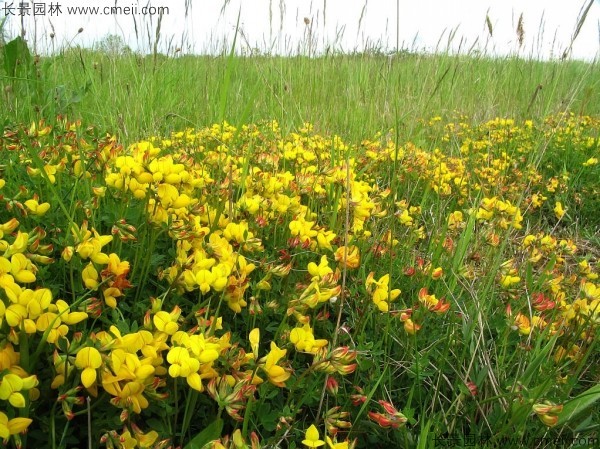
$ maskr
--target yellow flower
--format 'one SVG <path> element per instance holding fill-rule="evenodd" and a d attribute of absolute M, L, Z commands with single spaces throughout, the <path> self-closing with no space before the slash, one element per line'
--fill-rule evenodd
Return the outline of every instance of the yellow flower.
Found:
<path fill-rule="evenodd" d="M 191 357 L 187 348 L 181 347 L 172 347 L 167 354 L 167 360 L 170 365 L 168 371 L 169 375 L 174 378 L 179 377 L 186 377 L 188 385 L 198 391 L 202 391 L 204 390 L 198 370 L 200 369 L 200 362 L 198 359 Z"/>
<path fill-rule="evenodd" d="M 264 359 L 264 363 L 263 370 L 266 372 L 270 382 L 279 387 L 285 387 L 285 381 L 291 376 L 291 372 L 276 364 L 280 359 L 286 355 L 287 350 L 281 349 L 273 342 L 271 342 L 270 351 Z"/>
<path fill-rule="evenodd" d="M 69 312 L 70 307 L 64 300 L 58 299 L 55 304 L 57 310 L 60 315 L 60 320 L 67 325 L 74 325 L 88 318 L 88 314 L 85 312 L 75 311 Z M 48 295 L 50 295 L 48 290 Z"/>
<path fill-rule="evenodd" d="M 414 335 L 420 330 L 421 326 L 413 322 L 411 318 L 409 318 L 404 321 L 404 328 L 406 332 L 410 335 Z"/>
<path fill-rule="evenodd" d="M 204 269 L 197 271 L 195 278 L 196 282 L 198 285 L 202 293 L 205 294 L 209 292 L 211 287 L 215 280 L 215 275 L 211 271 Z"/>
<path fill-rule="evenodd" d="M 151 431 L 145 434 L 135 424 L 131 424 L 136 439 L 139 444 L 140 448 L 149 448 L 153 446 L 159 435 L 156 431 Z"/>
<path fill-rule="evenodd" d="M 0 383 L 0 400 L 8 400 L 13 407 L 18 408 L 24 408 L 26 404 L 25 398 L 22 393 L 22 391 L 27 391 L 37 386 L 38 382 L 36 376 L 31 376 L 24 378 L 22 378 L 15 374 L 10 373 L 5 375 Z"/>
<path fill-rule="evenodd" d="M 102 366 L 102 358 L 100 352 L 96 349 L 92 347 L 82 347 L 76 355 L 75 366 L 83 371 L 81 374 L 81 380 L 84 387 L 89 388 L 95 384 L 97 375 L 96 370 Z"/>
<path fill-rule="evenodd" d="M 16 236 L 12 244 L 8 248 L 3 255 L 3 257 L 8 258 L 12 256 L 13 254 L 22 253 L 26 250 L 27 246 L 28 246 L 29 234 L 18 231 Z"/>
<path fill-rule="evenodd" d="M 319 439 L 319 433 L 317 429 L 313 423 L 307 430 L 305 434 L 305 439 L 301 442 L 306 446 L 312 448 L 320 447 L 326 443 Z"/>
<path fill-rule="evenodd" d="M 556 202 L 554 209 L 555 216 L 559 219 L 563 219 L 562 218 L 565 214 L 565 208 L 564 210 L 561 202 Z"/>
<path fill-rule="evenodd" d="M 464 227 L 465 225 L 463 215 L 464 214 L 460 211 L 453 211 L 448 217 L 448 227 L 453 230 L 459 229 Z"/>
<path fill-rule="evenodd" d="M 138 441 L 134 438 L 133 438 L 131 434 L 128 430 L 124 432 L 119 436 L 119 449 L 136 449 L 138 446 Z"/>
<path fill-rule="evenodd" d="M 249 339 L 253 353 L 255 360 L 258 356 L 258 351 L 260 339 L 260 328 L 256 328 L 251 331 L 249 335 Z"/>
<path fill-rule="evenodd" d="M 31 199 L 24 202 L 24 204 L 30 212 L 34 215 L 41 216 L 45 215 L 50 208 L 50 204 L 46 202 L 39 204 L 37 199 Z"/>
<path fill-rule="evenodd" d="M 403 209 L 402 213 L 398 214 L 399 221 L 404 225 L 408 227 L 411 227 L 414 223 L 414 219 L 410 215 L 408 209 Z"/>
<path fill-rule="evenodd" d="M 317 236 L 317 241 L 319 248 L 324 249 L 332 250 L 331 242 L 336 238 L 336 234 L 329 230 L 325 231 L 323 230 L 319 230 Z"/>
<path fill-rule="evenodd" d="M 330 449 L 348 449 L 349 447 L 349 443 L 348 441 L 338 442 L 334 443 L 329 436 L 326 436 L 326 440 L 327 444 Z"/>
<path fill-rule="evenodd" d="M 56 343 L 58 339 L 67 335 L 69 329 L 67 325 L 63 324 L 60 318 L 56 313 L 50 312 L 45 312 L 38 317 L 36 321 L 36 327 L 37 331 L 41 332 L 45 332 L 50 326 L 51 328 L 48 334 L 47 339 L 48 343 Z"/>
<path fill-rule="evenodd" d="M 114 253 L 108 254 L 108 265 L 106 269 L 108 272 L 116 276 L 120 276 L 124 275 L 128 273 L 130 268 L 130 265 L 128 261 L 121 261 L 118 255 Z"/>
<path fill-rule="evenodd" d="M 372 272 L 367 276 L 366 283 L 366 288 L 369 293 L 372 293 L 372 300 L 381 312 L 387 312 L 389 309 L 389 303 L 396 299 L 400 295 L 401 291 L 400 289 L 390 289 L 389 284 L 390 276 L 389 274 L 383 275 L 377 282 L 374 278 L 374 273 Z M 373 285 L 376 286 L 373 292 Z"/>
<path fill-rule="evenodd" d="M 519 276 L 505 275 L 501 277 L 500 283 L 503 288 L 507 289 L 511 287 L 512 285 L 517 284 L 522 280 Z"/>
<path fill-rule="evenodd" d="M 158 331 L 166 333 L 168 335 L 173 335 L 178 331 L 179 327 L 177 321 L 181 313 L 181 309 L 176 305 L 171 313 L 164 311 L 160 311 L 155 314 L 153 318 L 153 322 L 155 326 Z"/>
<path fill-rule="evenodd" d="M 311 328 L 307 323 L 302 327 L 298 327 L 292 330 L 289 337 L 290 341 L 295 345 L 297 351 L 312 353 L 316 353 L 321 348 L 327 345 L 328 341 L 325 339 L 315 339 Z"/>
<path fill-rule="evenodd" d="M 345 266 L 350 269 L 359 267 L 360 261 L 360 255 L 359 248 L 355 245 L 347 247 L 343 246 L 339 247 L 335 253 L 335 259 L 340 265 Z"/>
<path fill-rule="evenodd" d="M 91 262 L 83 269 L 82 274 L 82 278 L 85 286 L 89 289 L 93 290 L 97 288 L 99 284 L 99 277 L 97 271 Z"/>
<path fill-rule="evenodd" d="M 582 290 L 585 296 L 590 300 L 600 300 L 600 287 L 598 287 L 593 283 L 589 282 L 585 282 L 582 287 Z"/>
<path fill-rule="evenodd" d="M 7 442 L 10 436 L 13 435 L 24 432 L 31 423 L 33 419 L 25 418 L 14 418 L 9 420 L 6 414 L 0 411 L 0 438 Z"/>
<path fill-rule="evenodd" d="M 328 262 L 326 256 L 322 256 L 319 265 L 311 261 L 308 265 L 308 270 L 309 274 L 313 277 L 312 280 L 321 280 L 325 276 L 333 272 L 333 270 L 329 267 Z"/>
<path fill-rule="evenodd" d="M 112 235 L 100 235 L 95 229 L 93 232 L 94 237 L 91 237 L 92 233 L 87 230 L 84 225 L 79 233 L 83 234 L 83 241 L 77 246 L 76 251 L 82 259 L 90 259 L 95 263 L 103 265 L 109 263 L 109 256 L 101 251 L 103 246 L 111 242 L 113 239 Z M 73 233 L 75 234 L 75 229 L 73 229 Z"/>
<path fill-rule="evenodd" d="M 104 300 L 107 306 L 113 309 L 117 308 L 117 300 L 116 298 L 120 297 L 124 294 L 117 288 L 113 287 L 109 287 L 103 291 Z"/>
<path fill-rule="evenodd" d="M 515 316 L 514 320 L 513 329 L 518 329 L 521 334 L 524 335 L 529 335 L 531 332 L 531 323 L 528 317 L 520 313 L 519 313 Z"/>
<path fill-rule="evenodd" d="M 16 253 L 11 258 L 11 271 L 13 275 L 15 280 L 20 283 L 31 283 L 36 281 L 36 277 L 33 271 L 35 269 L 28 258 L 22 253 Z"/>

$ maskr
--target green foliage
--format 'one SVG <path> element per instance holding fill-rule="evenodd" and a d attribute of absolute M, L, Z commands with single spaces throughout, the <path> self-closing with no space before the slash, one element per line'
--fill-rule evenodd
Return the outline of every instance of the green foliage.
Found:
<path fill-rule="evenodd" d="M 7 43 L 3 47 L 3 61 L 5 70 L 9 78 L 25 78 L 30 75 L 32 58 L 27 45 L 23 38 L 19 36 Z"/>

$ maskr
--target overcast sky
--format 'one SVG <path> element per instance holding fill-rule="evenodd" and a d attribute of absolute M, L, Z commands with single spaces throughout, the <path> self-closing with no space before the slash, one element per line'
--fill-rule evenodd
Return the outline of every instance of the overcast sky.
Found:
<path fill-rule="evenodd" d="M 116 1 L 118 7 L 135 7 L 134 15 L 124 13 L 113 15 L 103 8 L 115 6 L 115 0 L 78 1 L 58 0 L 44 3 L 46 11 L 34 17 L 32 11 L 24 20 L 28 41 L 36 43 L 38 52 L 47 52 L 68 45 L 91 45 L 109 34 L 119 35 L 134 50 L 151 51 L 159 15 L 142 15 L 142 6 L 169 7 L 163 17 L 158 48 L 162 53 L 180 48 L 183 53 L 217 52 L 231 44 L 239 14 L 240 31 L 238 51 L 257 49 L 263 52 L 285 54 L 306 53 L 316 54 L 328 48 L 337 51 L 361 51 L 369 47 L 391 52 L 397 48 L 432 52 L 436 50 L 467 51 L 474 49 L 497 55 L 519 55 L 544 59 L 560 57 L 570 45 L 579 17 L 590 0 L 431 0 L 424 2 L 409 0 L 270 0 L 192 0 L 186 16 L 185 0 Z M 600 0 L 595 0 L 572 47 L 571 57 L 589 60 L 599 57 Z M 8 13 L 7 27 L 9 36 L 18 34 L 21 25 L 17 10 L 7 11 L 8 5 L 21 3 L 16 1 L 0 1 L 0 21 Z M 74 14 L 69 7 L 98 6 L 99 14 Z M 524 40 L 520 46 L 516 30 L 522 13 Z M 50 5 L 60 5 L 60 13 L 50 13 Z M 53 31 L 55 39 L 48 38 Z"/>

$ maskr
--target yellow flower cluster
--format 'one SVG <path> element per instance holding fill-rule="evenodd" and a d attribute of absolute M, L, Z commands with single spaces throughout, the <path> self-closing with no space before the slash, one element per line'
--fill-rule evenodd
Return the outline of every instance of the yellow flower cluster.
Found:
<path fill-rule="evenodd" d="M 477 288 L 482 279 L 491 279 L 487 291 L 508 315 L 498 321 L 518 339 L 561 337 L 552 356 L 559 363 L 576 358 L 593 344 L 600 318 L 600 290 L 594 255 L 584 254 L 578 241 L 560 237 L 562 224 L 574 218 L 585 199 L 598 186 L 583 186 L 579 202 L 567 200 L 578 173 L 550 173 L 530 162 L 538 126 L 498 118 L 473 128 L 462 121 L 446 126 L 441 148 L 426 150 L 381 134 L 352 146 L 337 136 L 321 137 L 307 123 L 296 133 L 283 134 L 275 121 L 237 128 L 225 123 L 201 129 L 188 129 L 163 138 L 153 137 L 124 148 L 111 135 L 92 139 L 78 123 L 63 122 L 59 139 L 51 127 L 37 122 L 23 133 L 44 151 L 34 158 L 16 133 L 6 131 L 0 152 L 7 151 L 25 168 L 22 187 L 0 180 L 1 200 L 11 215 L 0 226 L 0 399 L 10 412 L 0 412 L 0 438 L 17 440 L 33 421 L 17 417 L 12 408 L 25 409 L 40 396 L 39 385 L 51 385 L 68 420 L 74 418 L 73 406 L 82 406 L 82 388 L 97 400 L 104 397 L 121 412 L 123 431 L 108 430 L 102 442 L 119 448 L 152 447 L 160 436 L 154 431 L 144 432 L 136 426 L 134 417 L 166 397 L 168 388 L 183 385 L 207 395 L 234 420 L 243 420 L 243 411 L 258 387 L 288 388 L 312 373 L 326 373 L 330 387 L 338 376 L 355 372 L 359 351 L 336 345 L 337 339 L 322 329 L 341 329 L 332 317 L 376 311 L 373 322 L 399 316 L 401 329 L 417 341 L 426 316 L 447 320 L 448 328 L 463 319 L 463 311 L 447 314 L 461 284 Z M 597 158 L 589 156 L 599 142 L 585 130 L 598 123 L 571 115 L 549 136 L 555 146 L 580 150 L 578 167 L 584 175 L 598 169 Z M 333 429 L 344 428 L 347 411 L 333 411 L 323 440 L 315 426 L 308 427 L 303 443 L 306 447 L 353 447 L 351 442 L 338 440 Z M 399 428 L 407 420 L 391 403 L 379 401 L 385 413 L 368 412 L 370 419 L 383 427 Z M 37 379 L 35 367 L 47 356 L 49 379 Z M 535 411 L 545 424 L 554 422 L 553 412 L 539 407 Z M 279 326 L 257 327 L 260 316 L 279 319 Z M 89 196 L 64 195 L 67 185 Z M 558 227 L 539 229 L 540 217 Z M 369 265 L 389 255 L 390 264 Z M 40 184 L 48 186 L 48 192 L 31 192 Z M 235 432 L 229 446 L 243 440 Z M 56 246 L 43 243 L 47 232 Z M 261 332 L 270 337 L 261 348 Z M 73 205 L 63 206 L 66 197 L 73 197 Z"/>

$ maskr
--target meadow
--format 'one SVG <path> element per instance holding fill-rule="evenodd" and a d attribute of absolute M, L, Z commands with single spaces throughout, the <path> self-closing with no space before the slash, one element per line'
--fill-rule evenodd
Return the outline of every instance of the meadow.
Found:
<path fill-rule="evenodd" d="M 34 55 L 18 38 L 2 45 L 0 176 L 0 436 L 10 448 L 242 448 L 485 447 L 586 448 L 599 442 L 600 220 L 600 73 L 596 64 L 567 60 L 546 61 L 466 55 L 365 52 L 358 54 L 288 57 L 224 54 L 220 56 L 139 55 L 115 44 L 96 51 L 74 47 L 44 58 Z"/>

